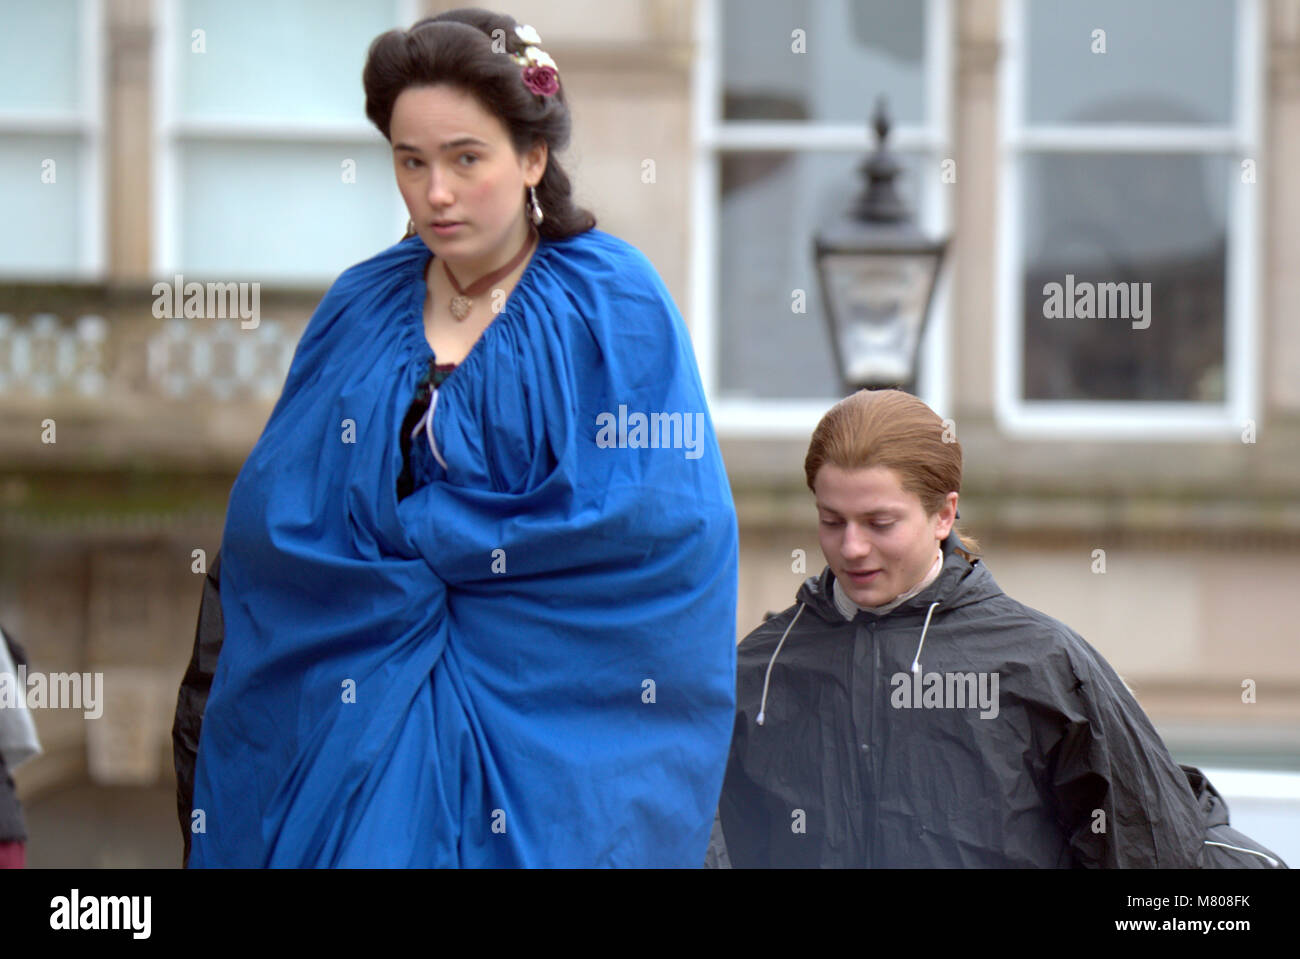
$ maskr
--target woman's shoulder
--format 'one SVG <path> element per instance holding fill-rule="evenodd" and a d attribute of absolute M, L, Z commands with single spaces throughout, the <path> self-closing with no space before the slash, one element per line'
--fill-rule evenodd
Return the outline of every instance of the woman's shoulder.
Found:
<path fill-rule="evenodd" d="M 429 255 L 428 249 L 418 237 L 405 239 L 346 269 L 330 284 L 315 310 L 303 335 L 303 343 L 309 343 L 333 336 L 341 318 L 360 316 L 375 318 L 389 305 L 396 305 L 403 289 L 409 290 L 414 273 Z M 364 324 L 341 324 L 359 329 Z"/>
<path fill-rule="evenodd" d="M 431 254 L 428 248 L 418 236 L 405 238 L 344 270 L 333 283 L 331 289 L 354 287 L 373 282 L 385 276 L 407 275 L 417 263 L 423 264 Z"/>
<path fill-rule="evenodd" d="M 641 275 L 659 281 L 659 273 L 641 250 L 628 241 L 597 228 L 592 228 L 561 240 L 551 241 L 557 263 L 575 270 L 590 270 L 597 276 L 625 285 L 629 277 Z"/>
<path fill-rule="evenodd" d="M 366 259 L 347 267 L 327 288 L 315 312 L 313 322 L 319 326 L 320 318 L 329 317 L 360 308 L 367 308 L 377 302 L 390 298 L 400 290 L 427 259 L 430 254 L 428 249 L 417 236 L 402 240 Z"/>
<path fill-rule="evenodd" d="M 609 232 L 593 227 L 561 239 L 549 241 L 556 246 L 576 251 L 591 252 L 602 252 L 606 255 L 641 255 L 638 249 L 631 243 Z"/>
<path fill-rule="evenodd" d="M 666 343 L 684 341 L 685 328 L 676 304 L 655 268 L 644 254 L 628 241 L 594 228 L 562 240 L 551 241 L 542 268 L 532 282 L 534 288 L 548 303 L 552 310 L 568 308 L 578 315 L 598 339 L 608 336 L 622 338 L 652 335 Z"/>

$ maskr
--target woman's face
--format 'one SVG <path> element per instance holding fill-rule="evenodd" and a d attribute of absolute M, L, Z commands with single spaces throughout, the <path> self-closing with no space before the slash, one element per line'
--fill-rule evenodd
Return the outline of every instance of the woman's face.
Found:
<path fill-rule="evenodd" d="M 418 235 L 436 256 L 444 258 L 452 265 L 460 264 L 469 275 L 460 282 L 468 284 L 513 255 L 528 236 L 524 200 L 527 187 L 537 185 L 545 169 L 547 150 L 542 142 L 522 157 L 516 154 L 505 126 L 470 95 L 446 85 L 407 88 L 396 98 L 389 127 L 397 182 Z M 444 221 L 460 223 L 453 231 L 436 231 L 433 224 Z"/>
<path fill-rule="evenodd" d="M 916 585 L 925 576 L 940 551 L 939 544 L 946 538 L 955 518 L 958 494 L 950 491 L 943 507 L 934 516 L 927 516 L 917 495 L 903 490 L 897 472 L 885 467 L 847 470 L 828 464 L 822 466 L 814 479 L 814 492 L 819 515 L 819 539 L 828 564 L 849 597 L 860 607 L 882 606 Z"/>

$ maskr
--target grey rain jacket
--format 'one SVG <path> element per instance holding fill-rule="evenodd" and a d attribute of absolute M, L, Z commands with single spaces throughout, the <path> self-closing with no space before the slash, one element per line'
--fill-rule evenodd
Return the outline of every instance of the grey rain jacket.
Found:
<path fill-rule="evenodd" d="M 971 564 L 953 549 L 961 543 L 954 532 L 942 544 L 944 563 L 936 581 L 882 617 L 862 611 L 850 622 L 834 606 L 830 567 L 800 586 L 796 604 L 769 619 L 743 639 L 737 651 L 737 708 L 732 745 L 707 865 L 739 867 L 1200 867 L 1217 865 L 1205 853 L 1206 821 L 1193 788 L 1124 683 L 1102 656 L 1068 626 L 1005 595 L 980 559 Z"/>

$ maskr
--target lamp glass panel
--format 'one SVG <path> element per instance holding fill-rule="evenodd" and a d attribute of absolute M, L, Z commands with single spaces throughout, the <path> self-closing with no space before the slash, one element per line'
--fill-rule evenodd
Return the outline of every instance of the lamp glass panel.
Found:
<path fill-rule="evenodd" d="M 823 259 L 845 380 L 851 383 L 905 382 L 911 379 L 922 324 L 937 263 L 936 256 L 912 254 L 828 254 Z"/>

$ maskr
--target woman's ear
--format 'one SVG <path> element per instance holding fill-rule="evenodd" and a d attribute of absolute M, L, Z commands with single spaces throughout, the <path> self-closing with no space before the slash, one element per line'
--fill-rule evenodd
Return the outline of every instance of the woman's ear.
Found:
<path fill-rule="evenodd" d="M 531 181 L 533 186 L 539 184 L 545 172 L 549 154 L 548 147 L 545 140 L 539 139 L 529 151 L 526 160 L 526 181 Z"/>

